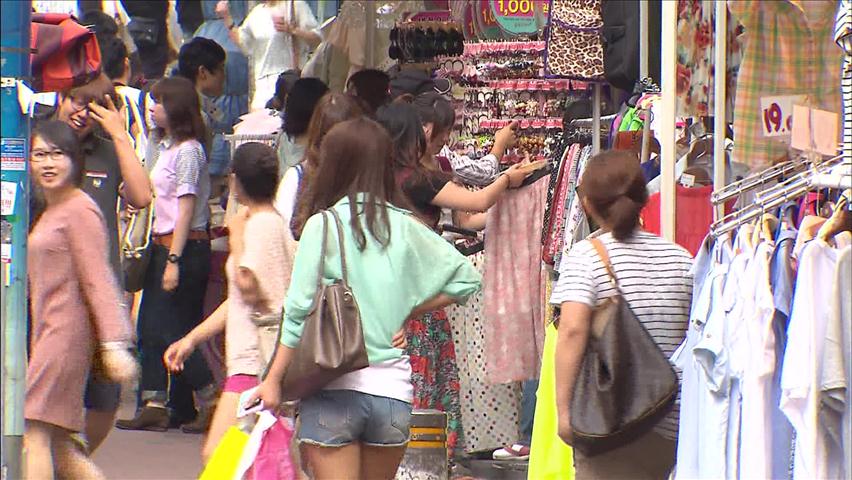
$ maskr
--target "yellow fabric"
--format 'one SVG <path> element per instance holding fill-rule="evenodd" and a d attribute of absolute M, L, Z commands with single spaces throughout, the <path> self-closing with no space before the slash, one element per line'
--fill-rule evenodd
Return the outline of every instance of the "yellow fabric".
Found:
<path fill-rule="evenodd" d="M 555 327 L 551 324 L 546 327 L 540 380 L 537 396 L 535 417 L 531 446 L 531 453 L 529 461 L 528 480 L 570 480 L 574 479 L 573 456 L 572 449 L 558 438 L 558 419 L 556 406 L 555 381 L 555 353 L 557 334 Z"/>
<path fill-rule="evenodd" d="M 234 476 L 236 472 L 244 449 L 250 436 L 236 427 L 231 427 L 225 434 L 213 454 L 198 480 L 231 480 Z"/>

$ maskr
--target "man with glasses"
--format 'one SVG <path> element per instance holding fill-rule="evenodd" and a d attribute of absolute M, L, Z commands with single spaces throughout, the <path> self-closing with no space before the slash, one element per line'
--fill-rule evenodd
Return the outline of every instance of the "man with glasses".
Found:
<path fill-rule="evenodd" d="M 116 208 L 120 194 L 132 207 L 140 209 L 150 205 L 152 188 L 147 174 L 135 151 L 125 127 L 126 107 L 119 110 L 116 106 L 119 102 L 111 81 L 103 73 L 89 83 L 58 94 L 55 98 L 55 108 L 50 116 L 71 126 L 80 139 L 84 158 L 85 170 L 82 188 L 98 205 L 106 222 L 110 248 L 109 255 L 110 263 L 120 283 L 122 278 L 119 253 L 118 224 Z M 89 452 L 94 451 L 104 440 L 113 426 L 116 413 L 120 404 L 120 385 L 90 377 L 85 396 L 86 416 L 86 437 Z M 37 199 L 33 218 L 36 218 L 41 208 Z M 39 197 L 36 190 L 34 197 Z"/>

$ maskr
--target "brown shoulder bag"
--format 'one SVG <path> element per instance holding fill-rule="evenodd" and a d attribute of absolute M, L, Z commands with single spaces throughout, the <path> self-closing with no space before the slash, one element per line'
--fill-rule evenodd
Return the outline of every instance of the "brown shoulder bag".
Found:
<path fill-rule="evenodd" d="M 572 446 L 586 456 L 593 456 L 627 444 L 653 428 L 673 407 L 679 386 L 678 378 L 667 358 L 630 308 L 621 292 L 606 249 L 600 240 L 596 238 L 590 240 L 605 266 L 617 294 L 595 308 L 592 319 L 590 336 L 576 382 L 570 407 L 573 438 Z"/>
<path fill-rule="evenodd" d="M 332 208 L 322 213 L 323 219 L 323 241 L 318 269 L 317 291 L 311 311 L 305 319 L 303 333 L 290 361 L 282 382 L 282 400 L 290 401 L 309 397 L 340 376 L 369 366 L 360 314 L 356 300 L 348 282 L 342 224 L 337 212 Z M 322 283 L 328 240 L 328 222 L 327 213 L 331 214 L 336 224 L 341 264 L 342 278 L 328 285 Z M 280 348 L 281 327 L 275 349 Z M 268 374 L 268 365 L 264 377 Z"/>

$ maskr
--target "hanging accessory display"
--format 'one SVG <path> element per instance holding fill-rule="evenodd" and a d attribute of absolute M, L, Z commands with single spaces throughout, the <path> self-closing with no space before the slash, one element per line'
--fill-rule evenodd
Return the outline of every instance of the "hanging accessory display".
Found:
<path fill-rule="evenodd" d="M 294 351 L 281 385 L 282 400 L 290 401 L 309 397 L 340 376 L 369 366 L 360 314 L 354 294 L 348 282 L 342 223 L 336 211 L 332 208 L 322 214 L 323 222 L 323 242 L 318 266 L 317 289 L 312 309 L 305 319 L 303 333 Z M 327 286 L 322 283 L 328 240 L 328 213 L 332 216 L 336 225 L 341 265 L 342 278 Z M 280 345 L 281 328 L 276 346 L 276 352 Z M 268 376 L 268 367 L 263 377 Z"/>
<path fill-rule="evenodd" d="M 421 63 L 431 61 L 439 57 L 456 57 L 464 54 L 464 36 L 461 30 L 461 26 L 453 22 L 421 21 L 408 21 L 397 24 L 390 32 L 390 45 L 388 51 L 389 57 L 402 63 Z"/>
<path fill-rule="evenodd" d="M 647 432 L 663 418 L 674 406 L 679 386 L 677 375 L 666 357 L 631 309 L 621 291 L 605 247 L 599 238 L 590 240 L 605 267 L 611 283 L 617 294 L 607 299 L 593 311 L 589 340 L 575 384 L 570 409 L 574 440 L 571 446 L 587 456 L 600 454 L 626 444 Z"/>

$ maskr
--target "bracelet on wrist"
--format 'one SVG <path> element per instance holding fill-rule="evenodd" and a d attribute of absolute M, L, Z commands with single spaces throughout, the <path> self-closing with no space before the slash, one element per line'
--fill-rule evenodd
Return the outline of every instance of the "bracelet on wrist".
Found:
<path fill-rule="evenodd" d="M 116 341 L 112 342 L 102 342 L 99 347 L 100 352 L 101 351 L 127 350 L 129 347 L 129 343 L 124 341 Z"/>

